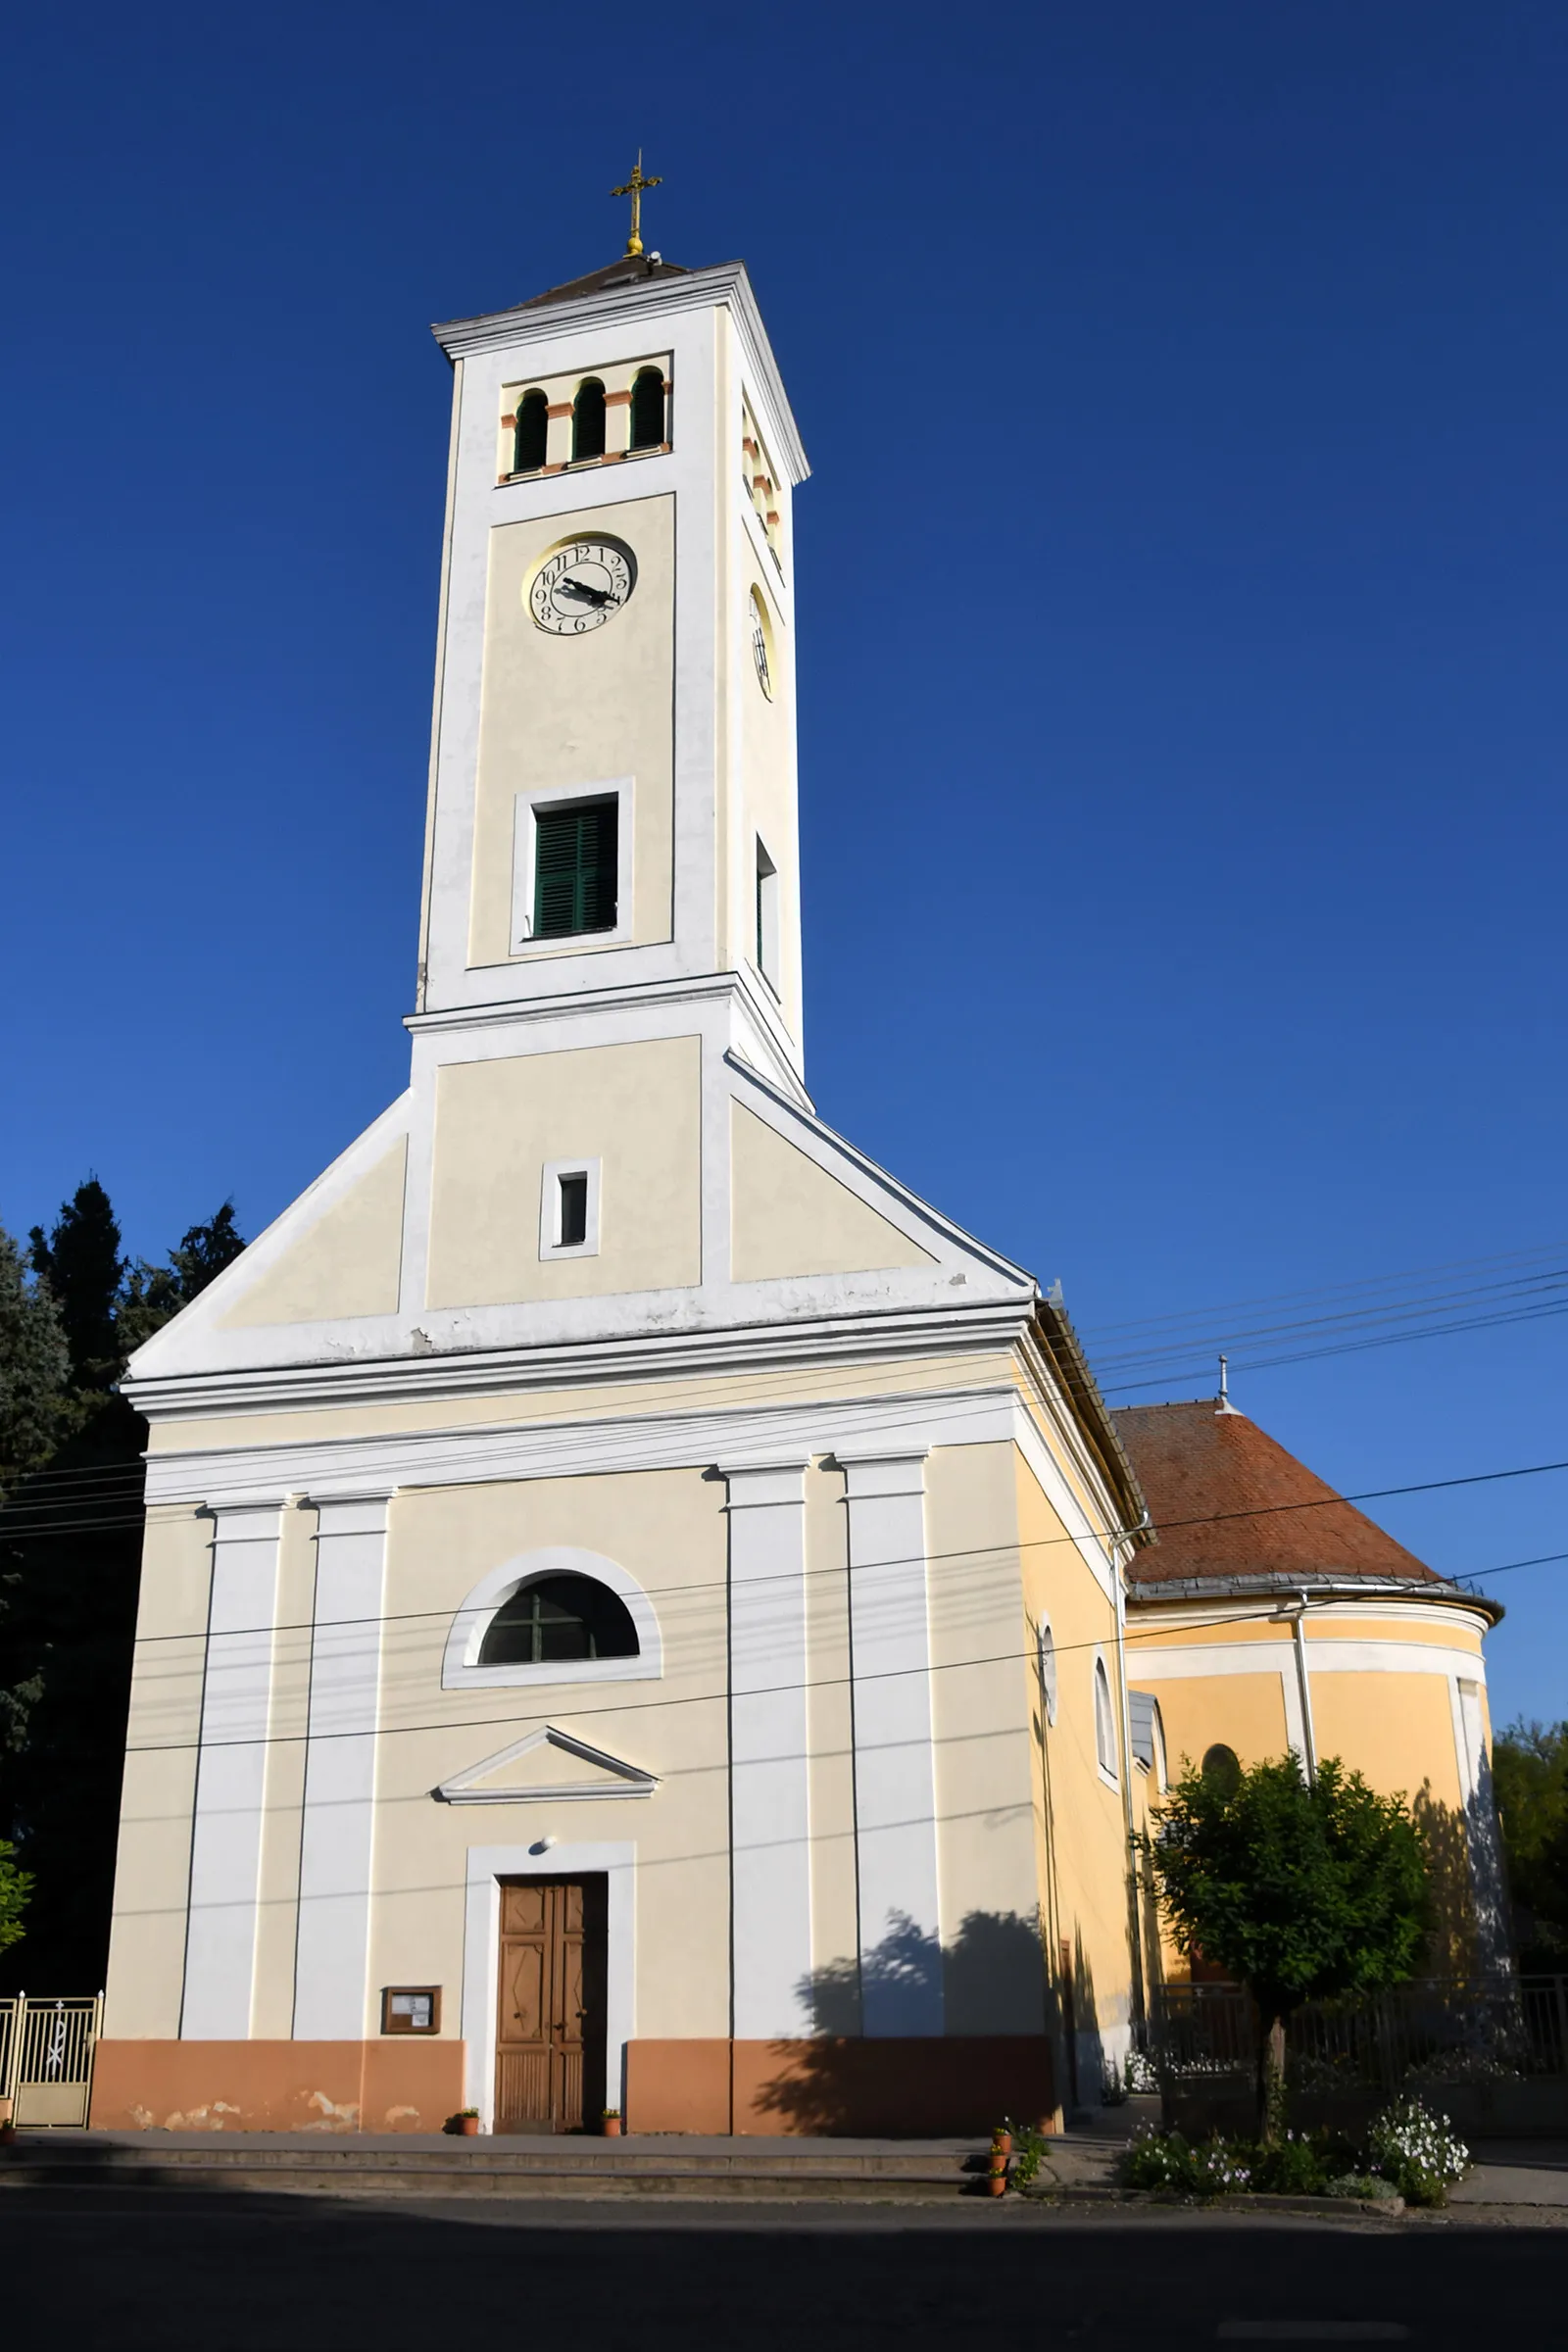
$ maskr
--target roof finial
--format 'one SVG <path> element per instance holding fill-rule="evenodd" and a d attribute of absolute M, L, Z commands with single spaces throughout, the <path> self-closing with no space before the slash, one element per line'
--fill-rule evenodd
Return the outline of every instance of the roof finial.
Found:
<path fill-rule="evenodd" d="M 641 197 L 645 191 L 662 184 L 662 175 L 649 177 L 644 175 L 642 168 L 642 150 L 639 151 L 636 167 L 628 182 L 611 192 L 613 197 L 629 196 L 631 200 L 630 231 L 625 251 L 628 258 L 642 257 L 644 249 L 640 233 L 640 211 Z"/>
<path fill-rule="evenodd" d="M 1228 1403 L 1228 1357 L 1222 1351 L 1219 1356 L 1219 1398 L 1222 1404 Z"/>

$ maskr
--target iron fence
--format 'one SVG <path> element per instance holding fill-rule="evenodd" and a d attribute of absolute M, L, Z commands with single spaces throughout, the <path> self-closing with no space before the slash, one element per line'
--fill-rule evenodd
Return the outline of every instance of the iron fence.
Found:
<path fill-rule="evenodd" d="M 87 2123 L 93 2061 L 101 2025 L 102 1997 L 39 1997 L 23 1994 L 0 2000 L 0 2099 L 10 2102 L 9 2112 L 16 2125 L 81 2127 Z"/>
<path fill-rule="evenodd" d="M 1287 2077 L 1292 2088 L 1310 2090 L 1373 2083 L 1392 2093 L 1426 2082 L 1448 2083 L 1568 2074 L 1568 1977 L 1497 1977 L 1414 1982 L 1375 1995 L 1305 2005 L 1293 2015 L 1287 2044 Z M 1182 2082 L 1250 2074 L 1255 2061 L 1257 2013 L 1249 1993 L 1235 1984 L 1170 1984 L 1154 1987 L 1151 2003 L 1151 2055 L 1161 2082 Z"/>

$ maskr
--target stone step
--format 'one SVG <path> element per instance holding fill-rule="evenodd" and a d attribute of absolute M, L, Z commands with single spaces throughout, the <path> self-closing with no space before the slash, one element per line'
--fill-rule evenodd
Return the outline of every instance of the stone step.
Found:
<path fill-rule="evenodd" d="M 145 2185 L 370 2195 L 471 2196 L 622 2196 L 655 2193 L 711 2196 L 951 2196 L 980 2187 L 989 2160 L 981 2143 L 846 2144 L 830 2141 L 529 2140 L 407 2137 L 379 2141 L 246 2134 L 115 2136 L 74 2133 L 24 2135 L 0 2155 L 0 2186 Z"/>

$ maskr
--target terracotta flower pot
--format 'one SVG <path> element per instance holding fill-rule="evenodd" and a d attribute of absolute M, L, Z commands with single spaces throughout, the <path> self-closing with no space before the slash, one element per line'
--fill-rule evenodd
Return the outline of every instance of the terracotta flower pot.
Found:
<path fill-rule="evenodd" d="M 602 2123 L 603 2135 L 610 2137 L 622 2136 L 622 2120 L 619 2114 L 604 2116 Z"/>
<path fill-rule="evenodd" d="M 480 2120 L 477 2116 L 466 2115 L 459 2118 L 460 2133 L 465 2136 L 478 2135 L 480 2128 Z"/>

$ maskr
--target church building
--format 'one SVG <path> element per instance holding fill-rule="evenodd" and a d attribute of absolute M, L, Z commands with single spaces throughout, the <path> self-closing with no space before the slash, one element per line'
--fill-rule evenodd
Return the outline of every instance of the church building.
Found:
<path fill-rule="evenodd" d="M 1144 1536 L 1136 1483 L 1058 1305 L 814 1115 L 802 1050 L 793 510 L 807 459 L 744 268 L 683 269 L 639 254 L 509 310 L 437 328 L 454 381 L 421 922 L 409 1089 L 132 1364 L 127 1392 L 151 1422 L 146 1546 L 106 2017 L 93 2106 L 98 2123 L 429 2129 L 467 2104 L 496 2132 L 595 2128 L 608 2107 L 637 2130 L 982 2129 L 1004 2112 L 1049 2117 L 1128 2039 L 1136 1968 L 1127 1859 L 1136 1800 L 1123 1663 L 1124 1570 Z"/>
<path fill-rule="evenodd" d="M 1201 1559 L 1165 1583 L 1137 1472 L 1174 1493 L 1152 1416 L 1106 1411 L 1058 1300 L 816 1117 L 804 1061 L 797 797 L 794 501 L 808 468 L 745 268 L 679 269 L 642 250 L 513 308 L 437 328 L 454 378 L 419 942 L 408 1090 L 132 1363 L 126 1391 L 151 1424 L 144 1562 L 96 2125 L 430 2132 L 467 2106 L 488 2130 L 743 2132 L 971 2131 L 1095 2102 L 1143 2016 L 1152 1967 L 1131 1844 L 1176 1756 L 1221 1739 L 1250 1756 L 1293 1740 L 1291 1589 L 1250 1588 L 1250 1631 Z M 1422 1739 L 1435 1736 L 1437 1692 L 1478 1688 L 1480 1613 L 1434 1593 L 1332 1586 L 1307 1594 L 1320 1740 L 1350 1680 L 1320 1669 L 1393 1640 L 1410 1654 Z"/>

